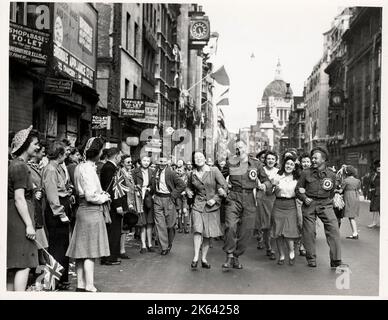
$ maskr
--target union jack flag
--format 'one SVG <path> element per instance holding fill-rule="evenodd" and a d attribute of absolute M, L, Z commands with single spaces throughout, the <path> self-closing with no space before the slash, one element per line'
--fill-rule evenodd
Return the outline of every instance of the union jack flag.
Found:
<path fill-rule="evenodd" d="M 62 274 L 64 268 L 50 255 L 49 256 L 49 263 L 46 263 L 45 267 L 44 268 L 44 288 L 48 290 L 52 290 L 51 289 L 55 290 L 55 280 L 59 280 Z"/>
<path fill-rule="evenodd" d="M 125 180 L 123 174 L 119 171 L 115 177 L 114 180 L 113 188 L 112 188 L 114 192 L 114 199 L 117 199 L 122 197 L 126 195 L 124 194 L 129 191 L 129 188 L 125 186 Z"/>

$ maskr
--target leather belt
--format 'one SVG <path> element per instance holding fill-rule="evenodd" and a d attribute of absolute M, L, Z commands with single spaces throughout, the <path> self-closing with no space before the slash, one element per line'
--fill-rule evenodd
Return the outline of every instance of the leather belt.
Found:
<path fill-rule="evenodd" d="M 155 195 L 162 198 L 167 198 L 171 197 L 171 195 L 169 192 L 168 194 L 162 193 L 156 193 Z"/>

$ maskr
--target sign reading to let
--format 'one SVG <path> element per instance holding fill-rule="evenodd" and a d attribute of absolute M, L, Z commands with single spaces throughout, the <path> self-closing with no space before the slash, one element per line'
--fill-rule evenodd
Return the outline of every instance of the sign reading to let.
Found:
<path fill-rule="evenodd" d="M 47 64 L 47 58 L 49 51 L 49 47 L 50 35 L 49 33 L 27 27 L 10 22 L 9 45 L 9 57 L 17 59 L 29 63 L 44 66 Z"/>
<path fill-rule="evenodd" d="M 128 99 L 125 98 L 121 99 L 121 116 L 126 117 L 133 118 L 137 118 L 144 119 L 145 117 L 145 105 L 143 100 L 132 99 Z"/>
<path fill-rule="evenodd" d="M 146 102 L 144 102 L 145 110 L 145 115 L 143 119 L 139 119 L 135 118 L 134 120 L 138 122 L 145 123 L 154 124 L 158 124 L 158 103 Z"/>
<path fill-rule="evenodd" d="M 46 93 L 64 95 L 70 96 L 72 92 L 73 81 L 60 79 L 51 78 L 47 77 L 45 83 L 44 92 Z"/>
<path fill-rule="evenodd" d="M 97 130 L 106 129 L 107 127 L 108 121 L 108 117 L 106 116 L 101 116 L 93 115 L 92 118 L 92 129 Z"/>

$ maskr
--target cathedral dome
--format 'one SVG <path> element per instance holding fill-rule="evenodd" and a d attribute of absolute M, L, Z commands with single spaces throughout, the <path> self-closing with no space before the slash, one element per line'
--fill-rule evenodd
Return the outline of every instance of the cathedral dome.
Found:
<path fill-rule="evenodd" d="M 272 96 L 278 98 L 283 98 L 286 96 L 287 88 L 286 82 L 280 79 L 275 79 L 277 80 L 273 80 L 270 84 L 268 84 L 263 93 L 262 99 L 268 99 L 268 97 Z M 291 88 L 291 86 L 289 90 L 292 97 L 293 93 Z"/>

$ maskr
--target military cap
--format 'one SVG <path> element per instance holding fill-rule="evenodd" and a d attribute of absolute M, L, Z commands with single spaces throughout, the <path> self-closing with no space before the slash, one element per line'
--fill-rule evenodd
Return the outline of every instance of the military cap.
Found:
<path fill-rule="evenodd" d="M 325 156 L 327 162 L 328 160 L 328 158 L 329 154 L 326 148 L 325 148 L 321 146 L 316 146 L 318 147 L 314 147 L 311 151 L 310 156 L 312 157 L 314 153 L 319 152 Z"/>

